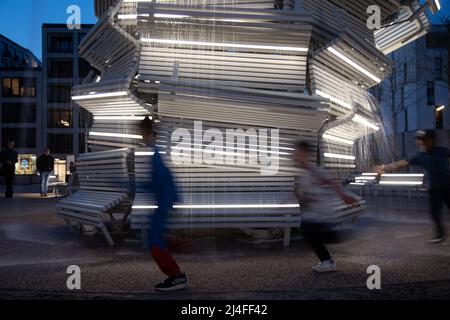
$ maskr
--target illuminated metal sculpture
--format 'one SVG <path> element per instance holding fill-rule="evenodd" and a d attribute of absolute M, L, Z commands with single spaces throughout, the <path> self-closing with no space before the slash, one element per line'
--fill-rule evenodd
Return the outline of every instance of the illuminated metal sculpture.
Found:
<path fill-rule="evenodd" d="M 74 87 L 73 100 L 93 114 L 94 122 L 89 138 L 91 151 L 139 147 L 140 137 L 135 125 L 147 114 L 160 120 L 160 145 L 167 154 L 173 152 L 170 136 L 176 128 L 184 128 L 192 134 L 196 143 L 195 121 L 202 121 L 203 128 L 279 129 L 279 166 L 278 172 L 270 176 L 260 175 L 260 165 L 172 165 L 185 195 L 183 210 L 218 209 L 215 222 L 220 223 L 220 210 L 235 208 L 250 215 L 259 211 L 282 209 L 285 215 L 295 215 L 295 211 L 285 210 L 289 205 L 297 211 L 292 191 L 295 178 L 288 154 L 293 142 L 299 138 L 309 141 L 318 147 L 319 158 L 323 165 L 338 175 L 355 168 L 354 141 L 380 128 L 380 119 L 374 102 L 367 90 L 382 81 L 390 72 L 391 64 L 386 54 L 426 33 L 429 23 L 422 9 L 418 11 L 416 2 L 369 0 L 307 0 L 285 1 L 285 10 L 274 10 L 274 1 L 254 0 L 95 0 L 96 10 L 99 20 L 80 45 L 80 55 L 99 71 L 99 76 L 92 75 L 81 85 Z M 366 8 L 378 4 L 383 20 L 391 22 L 375 32 L 368 30 Z M 140 186 L 137 178 L 137 194 L 134 208 L 135 226 L 146 225 L 136 211 L 153 208 L 150 203 L 139 195 Z M 237 220 L 227 219 L 225 226 L 238 226 Z M 280 221 L 272 226 L 291 226 Z M 239 152 L 238 147 L 226 152 Z M 259 226 L 268 226 L 267 219 Z"/>

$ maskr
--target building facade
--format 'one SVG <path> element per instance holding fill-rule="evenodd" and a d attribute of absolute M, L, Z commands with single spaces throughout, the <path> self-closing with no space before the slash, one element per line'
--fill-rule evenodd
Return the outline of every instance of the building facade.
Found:
<path fill-rule="evenodd" d="M 436 129 L 438 137 L 438 143 L 444 145 L 450 145 L 449 71 L 448 66 L 449 57 L 448 52 L 450 40 L 450 25 L 433 25 L 430 31 L 426 36 L 399 49 L 389 55 L 394 63 L 392 75 L 385 80 L 374 91 L 380 102 L 387 134 L 391 137 L 394 132 L 397 138 L 395 142 L 397 157 L 403 157 L 412 153 L 416 148 L 414 139 L 415 131 L 423 129 Z"/>
<path fill-rule="evenodd" d="M 0 67 L 1 90 L 0 99 L 0 139 L 2 148 L 5 147 L 8 141 L 15 141 L 16 147 L 19 154 L 19 161 L 16 167 L 16 173 L 20 176 L 19 181 L 24 183 L 31 182 L 31 176 L 35 171 L 35 163 L 37 151 L 42 147 L 42 142 L 40 138 L 42 135 L 42 127 L 40 113 L 42 108 L 41 101 L 42 83 L 41 70 L 41 63 L 29 50 L 24 48 L 6 37 L 0 35 L 0 56 L 1 54 Z"/>
<path fill-rule="evenodd" d="M 65 24 L 43 24 L 42 29 L 42 53 L 43 85 L 42 98 L 43 102 L 42 119 L 43 132 L 42 141 L 43 145 L 48 146 L 57 157 L 64 161 L 69 156 L 73 156 L 86 151 L 86 140 L 85 135 L 90 119 L 89 114 L 81 109 L 78 104 L 74 103 L 71 98 L 72 87 L 82 83 L 92 69 L 90 65 L 78 56 L 78 48 L 79 44 L 92 25 L 81 25 L 81 29 L 69 30 Z"/>
<path fill-rule="evenodd" d="M 35 165 L 36 158 L 46 146 L 50 148 L 56 159 L 55 173 L 59 180 L 64 180 L 68 169 L 68 162 L 72 161 L 77 154 L 86 152 L 86 132 L 91 120 L 90 114 L 82 109 L 71 100 L 73 86 L 81 84 L 92 69 L 89 63 L 79 57 L 78 52 L 79 44 L 92 25 L 81 25 L 81 29 L 69 30 L 65 24 L 43 24 L 42 29 L 42 63 L 27 49 L 0 35 L 0 77 L 2 84 L 2 91 L 0 97 L 0 139 L 3 148 L 9 140 L 15 140 L 20 159 L 16 172 L 19 177 L 16 183 L 23 184 L 31 183 L 37 181 L 35 177 L 36 170 Z"/>

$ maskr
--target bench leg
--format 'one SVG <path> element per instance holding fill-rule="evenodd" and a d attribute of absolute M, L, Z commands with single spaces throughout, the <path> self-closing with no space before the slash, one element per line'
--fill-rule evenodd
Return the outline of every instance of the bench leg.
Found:
<path fill-rule="evenodd" d="M 100 228 L 104 234 L 107 241 L 110 246 L 114 246 L 114 242 L 111 236 L 106 227 L 102 224 L 100 227 Z"/>
<path fill-rule="evenodd" d="M 291 229 L 292 228 L 288 227 L 284 229 L 283 245 L 284 247 L 288 247 L 290 246 L 291 234 Z"/>

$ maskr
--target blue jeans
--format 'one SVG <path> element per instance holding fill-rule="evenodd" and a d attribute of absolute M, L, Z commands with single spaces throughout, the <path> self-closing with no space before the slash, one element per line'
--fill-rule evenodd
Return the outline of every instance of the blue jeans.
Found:
<path fill-rule="evenodd" d="M 40 180 L 41 184 L 40 188 L 41 194 L 47 194 L 48 188 L 48 184 L 51 172 L 41 172 L 40 175 Z"/>

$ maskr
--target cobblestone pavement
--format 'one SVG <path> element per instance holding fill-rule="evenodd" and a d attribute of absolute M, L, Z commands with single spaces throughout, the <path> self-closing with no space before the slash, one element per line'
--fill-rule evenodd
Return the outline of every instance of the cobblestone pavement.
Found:
<path fill-rule="evenodd" d="M 440 245 L 429 246 L 426 241 L 432 233 L 424 198 L 410 199 L 381 199 L 369 202 L 369 211 L 357 221 L 353 237 L 347 241 L 329 247 L 340 269 L 336 274 L 313 274 L 310 267 L 316 263 L 314 255 L 306 248 L 301 239 L 293 240 L 290 248 L 284 249 L 279 242 L 260 244 L 248 243 L 244 235 L 238 231 L 215 231 L 186 232 L 176 235 L 190 239 L 189 244 L 178 248 L 174 254 L 191 281 L 188 290 L 169 295 L 154 292 L 152 288 L 162 277 L 150 256 L 133 237 L 118 240 L 117 247 L 109 248 L 101 237 L 86 237 L 72 234 L 54 214 L 55 199 L 40 199 L 31 194 L 20 194 L 15 200 L 0 199 L 0 299 L 50 299 L 270 299 L 424 299 L 428 298 L 445 299 L 450 298 L 450 241 Z M 67 290 L 66 281 L 68 276 L 66 272 L 68 265 L 77 265 L 81 267 L 82 291 L 72 292 Z M 371 265 L 378 265 L 381 269 L 382 290 L 371 291 L 366 288 L 367 267 Z"/>

